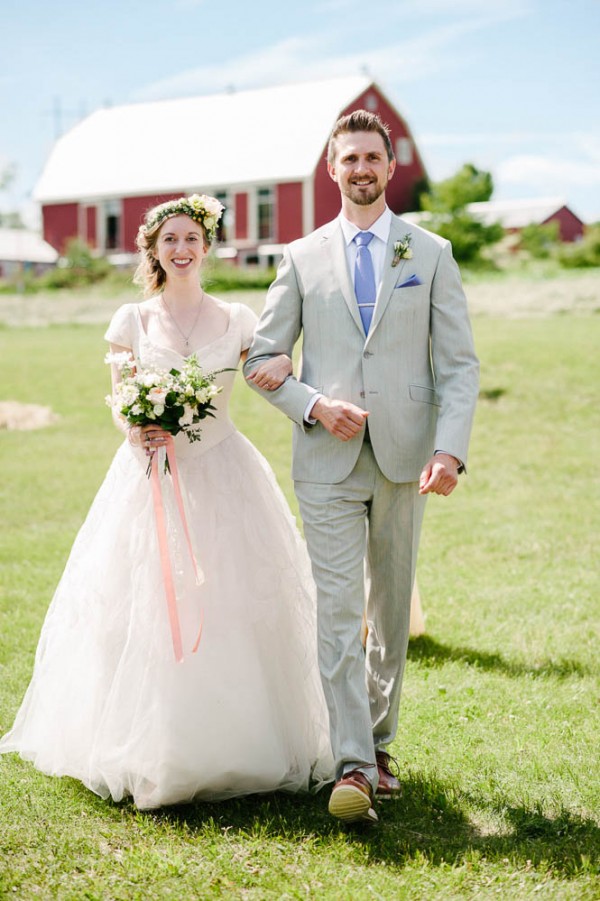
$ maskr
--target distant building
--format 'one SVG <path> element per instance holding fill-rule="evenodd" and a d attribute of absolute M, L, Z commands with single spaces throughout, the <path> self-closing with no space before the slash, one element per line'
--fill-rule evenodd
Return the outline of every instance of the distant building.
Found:
<path fill-rule="evenodd" d="M 23 272 L 30 272 L 34 275 L 38 275 L 55 265 L 58 259 L 58 253 L 55 248 L 49 245 L 38 233 L 24 229 L 0 228 L 0 278 L 9 278 Z"/>
<path fill-rule="evenodd" d="M 571 242 L 579 239 L 584 235 L 585 224 L 567 205 L 563 199 L 557 198 L 544 199 L 479 202 L 468 204 L 467 211 L 488 225 L 498 221 L 507 232 L 517 232 L 529 225 L 543 225 L 554 222 L 558 223 L 558 236 L 562 242 Z"/>
<path fill-rule="evenodd" d="M 584 234 L 585 224 L 566 204 L 563 199 L 536 199 L 528 200 L 494 201 L 470 203 L 465 207 L 466 211 L 486 225 L 500 223 L 507 233 L 517 233 L 527 225 L 543 225 L 553 222 L 559 223 L 558 236 L 561 241 L 568 242 L 579 240 Z M 423 224 L 430 216 L 429 212 L 408 212 L 403 217 L 414 224 Z"/>
<path fill-rule="evenodd" d="M 395 213 L 412 209 L 427 173 L 406 121 L 377 86 L 368 77 L 354 77 L 122 106 L 96 111 L 57 141 L 34 192 L 42 206 L 44 239 L 62 253 L 66 240 L 77 235 L 100 253 L 120 258 L 135 251 L 134 239 L 145 211 L 154 204 L 185 194 L 206 192 L 218 197 L 226 207 L 216 253 L 246 264 L 276 258 L 286 243 L 304 235 L 337 215 L 340 205 L 338 188 L 327 175 L 325 156 L 329 132 L 338 117 L 361 107 L 377 113 L 390 127 L 398 164 L 386 196 Z"/>

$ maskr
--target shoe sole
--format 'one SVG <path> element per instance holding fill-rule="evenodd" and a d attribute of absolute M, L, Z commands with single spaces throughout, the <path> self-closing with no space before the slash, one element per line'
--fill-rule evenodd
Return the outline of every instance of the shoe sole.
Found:
<path fill-rule="evenodd" d="M 374 823 L 378 821 L 377 815 L 371 804 L 369 797 L 359 788 L 349 785 L 334 790 L 329 801 L 329 813 L 344 822 L 365 822 Z"/>

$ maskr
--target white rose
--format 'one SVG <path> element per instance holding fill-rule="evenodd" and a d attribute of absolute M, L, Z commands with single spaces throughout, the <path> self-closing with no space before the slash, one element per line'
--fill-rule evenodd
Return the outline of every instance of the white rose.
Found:
<path fill-rule="evenodd" d="M 188 426 L 192 424 L 194 419 L 194 412 L 192 408 L 189 404 L 184 404 L 184 412 L 178 421 L 180 426 L 184 427 Z"/>
<path fill-rule="evenodd" d="M 138 379 L 139 382 L 142 386 L 152 388 L 158 380 L 157 374 L 151 371 L 147 371 L 139 374 Z"/>
<path fill-rule="evenodd" d="M 154 405 L 160 405 L 164 404 L 167 392 L 165 388 L 159 387 L 154 387 L 149 392 L 147 396 L 150 403 Z"/>
<path fill-rule="evenodd" d="M 153 411 L 156 417 L 160 417 L 164 412 L 165 408 L 164 404 L 158 403 L 153 406 Z"/>
<path fill-rule="evenodd" d="M 209 388 L 201 388 L 196 391 L 196 398 L 199 403 L 206 403 L 210 400 L 211 394 Z"/>

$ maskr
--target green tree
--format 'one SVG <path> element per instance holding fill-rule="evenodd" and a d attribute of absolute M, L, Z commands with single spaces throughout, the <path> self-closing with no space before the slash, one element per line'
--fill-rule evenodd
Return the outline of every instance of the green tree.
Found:
<path fill-rule="evenodd" d="M 449 213 L 461 212 L 469 203 L 489 200 L 493 193 L 493 180 L 490 173 L 477 169 L 472 163 L 466 163 L 454 176 L 439 182 L 432 184 L 430 190 L 423 193 L 420 199 L 422 209 L 430 212 Z"/>
<path fill-rule="evenodd" d="M 539 259 L 548 258 L 555 249 L 559 238 L 559 227 L 557 222 L 552 222 L 541 225 L 537 224 L 531 224 L 522 228 L 520 232 L 520 236 L 519 246 L 533 257 Z"/>
<path fill-rule="evenodd" d="M 490 173 L 479 170 L 471 163 L 466 163 L 455 175 L 441 182 L 433 183 L 428 191 L 423 193 L 420 198 L 421 209 L 429 213 L 422 223 L 425 228 L 438 234 L 451 241 L 455 258 L 458 262 L 473 262 L 477 260 L 483 247 L 498 242 L 505 232 L 500 224 L 485 225 L 466 210 L 467 204 L 489 200 L 493 192 L 493 180 Z"/>
<path fill-rule="evenodd" d="M 454 256 L 457 261 L 470 263 L 477 260 L 483 248 L 500 240 L 504 234 L 502 226 L 498 223 L 486 225 L 464 211 L 451 216 L 445 216 L 433 214 L 427 221 L 423 223 L 424 227 L 447 239 L 451 242 Z"/>
<path fill-rule="evenodd" d="M 584 235 L 581 240 L 574 242 L 561 244 L 558 251 L 558 258 L 561 264 L 568 268 L 575 268 L 596 267 L 600 267 L 600 222 L 587 227 Z"/>
<path fill-rule="evenodd" d="M 95 257 L 86 241 L 77 238 L 72 238 L 67 242 L 63 259 L 56 268 L 50 270 L 41 277 L 40 282 L 46 288 L 58 288 L 77 287 L 103 281 L 112 271 L 111 264 L 103 257 Z"/>

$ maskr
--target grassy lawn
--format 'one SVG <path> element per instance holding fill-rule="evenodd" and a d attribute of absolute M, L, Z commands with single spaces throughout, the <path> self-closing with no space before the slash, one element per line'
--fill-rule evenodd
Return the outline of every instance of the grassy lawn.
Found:
<path fill-rule="evenodd" d="M 600 586 L 597 571 L 599 430 L 597 373 L 600 315 L 533 317 L 475 316 L 474 326 L 482 367 L 482 397 L 477 414 L 468 475 L 452 498 L 429 500 L 418 574 L 427 622 L 427 635 L 411 642 L 398 737 L 394 749 L 402 769 L 403 799 L 381 810 L 381 826 L 367 833 L 349 832 L 328 817 L 327 793 L 305 797 L 273 796 L 139 813 L 129 804 L 106 804 L 71 779 L 48 779 L 14 756 L 0 758 L 0 898 L 115 899 L 449 899 L 508 898 L 597 899 L 600 797 L 597 659 Z M 49 405 L 62 416 L 59 424 L 37 432 L 0 432 L 0 518 L 0 733 L 9 728 L 30 676 L 39 629 L 71 543 L 120 440 L 102 400 L 108 388 L 101 326 L 57 324 L 45 328 L 0 328 L 0 398 Z M 234 396 L 234 419 L 271 462 L 296 513 L 289 475 L 289 429 L 287 421 L 240 382 Z"/>

